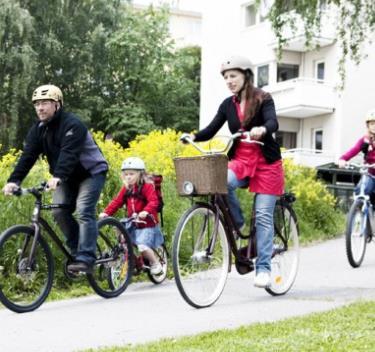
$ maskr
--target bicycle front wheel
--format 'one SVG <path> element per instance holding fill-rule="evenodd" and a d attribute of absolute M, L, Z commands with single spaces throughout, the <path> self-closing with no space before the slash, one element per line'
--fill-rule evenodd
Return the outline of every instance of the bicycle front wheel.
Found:
<path fill-rule="evenodd" d="M 367 223 L 365 214 L 362 210 L 364 205 L 363 200 L 357 199 L 352 205 L 348 214 L 346 230 L 345 234 L 346 252 L 348 260 L 351 266 L 355 268 L 359 267 L 362 263 L 365 255 L 366 249 L 366 239 Z"/>
<path fill-rule="evenodd" d="M 125 229 L 119 221 L 114 218 L 108 217 L 98 221 L 99 236 L 97 242 L 97 258 L 92 273 L 86 275 L 90 285 L 97 294 L 105 298 L 111 298 L 116 297 L 125 291 L 131 280 L 133 272 L 134 264 L 133 248 L 129 237 Z"/>
<path fill-rule="evenodd" d="M 287 203 L 279 200 L 276 203 L 274 214 L 274 229 L 273 252 L 271 262 L 271 282 L 270 286 L 266 288 L 267 292 L 275 296 L 284 294 L 289 291 L 293 284 L 297 275 L 299 260 L 299 232 L 296 215 L 291 206 Z"/>
<path fill-rule="evenodd" d="M 220 217 L 217 228 L 215 228 L 215 220 L 216 216 L 212 209 L 207 206 L 201 204 L 197 204 L 185 212 L 179 222 L 175 233 L 173 245 L 173 270 L 176 283 L 180 293 L 186 302 L 192 306 L 198 308 L 206 307 L 215 303 L 220 296 L 224 288 L 228 274 L 229 264 L 229 248 L 224 228 Z"/>
<path fill-rule="evenodd" d="M 54 264 L 52 255 L 49 246 L 40 235 L 36 243 L 34 255 L 31 259 L 30 254 L 34 238 L 34 229 L 30 226 L 16 225 L 4 231 L 0 238 L 0 301 L 9 309 L 15 312 L 20 313 L 28 312 L 36 309 L 45 301 L 52 287 L 54 271 Z"/>

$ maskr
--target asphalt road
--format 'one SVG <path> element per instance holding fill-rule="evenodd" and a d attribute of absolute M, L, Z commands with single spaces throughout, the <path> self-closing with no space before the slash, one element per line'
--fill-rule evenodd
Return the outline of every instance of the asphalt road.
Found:
<path fill-rule="evenodd" d="M 191 307 L 182 300 L 173 281 L 168 281 L 157 287 L 151 283 L 132 284 L 122 296 L 111 300 L 106 300 L 94 295 L 82 298 L 56 302 L 46 303 L 33 313 L 17 314 L 5 309 L 0 309 L 0 352 L 7 352 L 52 352 L 57 351 L 66 352 L 106 346 L 140 343 L 167 337 L 175 337 L 226 328 L 233 328 L 252 323 L 272 321 L 335 308 L 362 299 L 375 299 L 375 243 L 368 245 L 365 260 L 360 268 L 354 269 L 349 266 L 345 254 L 344 239 L 340 238 L 302 249 L 298 277 L 291 291 L 282 297 L 273 297 L 263 290 L 253 287 L 253 273 L 241 276 L 235 273 L 230 274 L 224 293 L 217 303 L 212 307 L 198 310 Z"/>

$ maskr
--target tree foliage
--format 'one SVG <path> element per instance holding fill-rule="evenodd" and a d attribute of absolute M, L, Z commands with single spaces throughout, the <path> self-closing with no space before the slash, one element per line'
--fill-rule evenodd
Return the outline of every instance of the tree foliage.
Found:
<path fill-rule="evenodd" d="M 169 36 L 168 29 L 168 10 L 164 9 L 157 11 L 152 7 L 142 11 L 136 10 L 129 6 L 126 10 L 122 22 L 121 28 L 113 35 L 108 43 L 111 72 L 111 87 L 107 92 L 113 104 L 104 110 L 104 119 L 100 125 L 104 131 L 113 130 L 113 136 L 122 142 L 131 140 L 139 133 L 147 133 L 156 128 L 161 129 L 170 127 L 180 130 L 190 130 L 197 127 L 198 120 L 199 88 L 199 81 L 200 53 L 200 49 L 192 48 L 174 50 L 173 43 Z M 120 125 L 118 129 L 113 128 Z"/>
<path fill-rule="evenodd" d="M 322 26 L 322 16 L 323 12 L 328 11 L 335 17 L 336 31 L 336 36 L 341 48 L 341 57 L 339 61 L 339 71 L 343 88 L 345 80 L 345 63 L 347 59 L 350 59 L 358 65 L 365 55 L 362 51 L 363 44 L 373 39 L 375 27 L 375 0 L 309 0 L 305 1 L 295 0 L 274 0 L 268 16 L 271 22 L 274 31 L 278 40 L 279 53 L 288 40 L 284 34 L 284 29 L 289 28 L 296 31 L 296 21 L 302 21 L 304 30 L 306 37 L 306 46 L 314 46 L 312 39 L 315 35 L 320 33 Z M 267 0 L 258 0 L 259 3 Z"/>
<path fill-rule="evenodd" d="M 175 49 L 168 32 L 168 9 L 156 10 L 151 7 L 145 10 L 137 10 L 120 0 L 50 0 L 0 0 L 0 117 L 2 125 L 8 129 L 0 135 L 4 151 L 13 146 L 19 147 L 35 113 L 30 101 L 32 92 L 38 85 L 52 83 L 62 88 L 64 95 L 64 104 L 67 109 L 75 112 L 94 129 L 101 129 L 125 144 L 137 134 L 148 132 L 152 129 L 168 127 L 190 129 L 196 127 L 198 120 L 198 109 L 199 81 L 191 75 L 191 68 L 200 58 L 200 54 L 193 50 L 184 54 Z"/>
<path fill-rule="evenodd" d="M 19 136 L 18 130 L 14 127 L 20 125 L 20 117 L 19 112 L 25 103 L 25 97 L 27 94 L 28 83 L 32 80 L 34 70 L 36 66 L 36 54 L 31 44 L 33 33 L 33 19 L 30 15 L 27 10 L 21 8 L 20 5 L 12 0 L 0 0 L 0 102 L 1 106 L 0 111 L 0 143 L 5 148 L 16 141 Z"/>

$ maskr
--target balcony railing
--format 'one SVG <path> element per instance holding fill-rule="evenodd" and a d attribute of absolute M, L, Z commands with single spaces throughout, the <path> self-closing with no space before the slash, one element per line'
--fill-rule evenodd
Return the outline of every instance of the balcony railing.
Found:
<path fill-rule="evenodd" d="M 335 90 L 333 86 L 323 81 L 319 80 L 301 77 L 285 81 L 266 87 L 266 90 L 271 93 L 275 102 L 277 116 L 280 116 L 296 118 L 306 118 L 324 114 L 332 113 L 335 108 Z"/>
<path fill-rule="evenodd" d="M 327 164 L 335 161 L 335 157 L 334 153 L 327 151 L 318 150 L 305 148 L 297 148 L 293 149 L 286 150 L 282 152 L 282 158 L 289 158 L 293 160 L 297 164 L 311 167 L 315 167 L 321 165 Z"/>

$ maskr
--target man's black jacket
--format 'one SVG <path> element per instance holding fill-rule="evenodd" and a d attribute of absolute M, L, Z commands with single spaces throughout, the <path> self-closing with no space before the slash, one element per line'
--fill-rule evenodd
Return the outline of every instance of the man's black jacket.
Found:
<path fill-rule="evenodd" d="M 91 135 L 86 127 L 74 114 L 63 111 L 63 109 L 59 109 L 50 121 L 45 123 L 38 121 L 32 126 L 27 135 L 23 152 L 13 172 L 7 182 L 14 182 L 20 184 L 26 176 L 40 155 L 46 155 L 50 168 L 50 172 L 54 177 L 58 177 L 63 181 L 78 183 L 90 175 L 99 173 L 107 170 L 108 166 L 103 156 L 98 147 L 93 140 Z"/>

